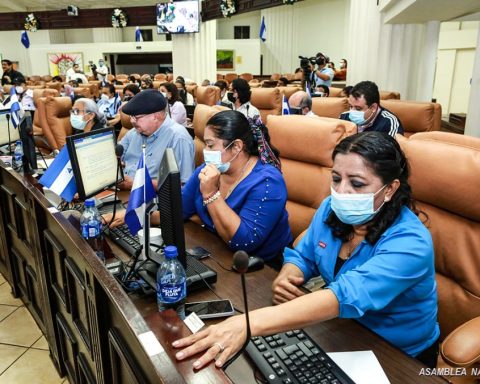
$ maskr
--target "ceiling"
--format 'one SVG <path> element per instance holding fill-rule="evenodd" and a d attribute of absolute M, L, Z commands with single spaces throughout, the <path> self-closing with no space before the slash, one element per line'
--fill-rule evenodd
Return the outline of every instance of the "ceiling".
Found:
<path fill-rule="evenodd" d="M 54 1 L 48 0 L 0 0 L 0 12 L 16 12 L 39 11 L 49 11 L 66 9 L 68 5 L 76 5 L 79 9 L 106 8 L 122 8 L 140 6 L 148 6 L 153 5 L 164 0 L 105 0 L 101 1 L 95 0 L 83 0 L 79 1 L 71 0 L 58 0 Z"/>

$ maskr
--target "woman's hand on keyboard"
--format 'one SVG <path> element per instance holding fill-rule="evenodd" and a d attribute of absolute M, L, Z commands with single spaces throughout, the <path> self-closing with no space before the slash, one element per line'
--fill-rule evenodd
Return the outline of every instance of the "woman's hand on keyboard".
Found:
<path fill-rule="evenodd" d="M 246 338 L 246 322 L 244 314 L 230 318 L 218 324 L 209 327 L 202 331 L 182 339 L 172 342 L 174 348 L 184 348 L 175 355 L 178 360 L 183 360 L 198 353 L 205 351 L 205 353 L 193 363 L 194 369 L 199 369 L 205 366 L 213 360 L 216 360 L 215 366 L 219 368 L 241 348 Z"/>
<path fill-rule="evenodd" d="M 125 223 L 125 215 L 126 211 L 125 210 L 121 210 L 116 212 L 114 220 L 112 222 L 113 213 L 109 213 L 105 214 L 102 215 L 103 224 L 109 225 L 111 228 L 116 227 Z"/>

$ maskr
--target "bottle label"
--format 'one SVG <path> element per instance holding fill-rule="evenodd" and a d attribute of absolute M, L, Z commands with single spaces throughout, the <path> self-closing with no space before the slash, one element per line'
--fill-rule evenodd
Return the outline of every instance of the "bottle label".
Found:
<path fill-rule="evenodd" d="M 87 224 L 82 224 L 81 229 L 82 231 L 82 235 L 85 239 L 94 238 L 98 237 L 100 233 L 100 224 L 91 225 Z"/>
<path fill-rule="evenodd" d="M 185 279 L 182 283 L 176 284 L 161 284 L 163 283 L 158 284 L 157 289 L 160 293 L 160 298 L 162 302 L 167 303 L 175 303 L 185 298 L 186 296 L 186 282 Z"/>

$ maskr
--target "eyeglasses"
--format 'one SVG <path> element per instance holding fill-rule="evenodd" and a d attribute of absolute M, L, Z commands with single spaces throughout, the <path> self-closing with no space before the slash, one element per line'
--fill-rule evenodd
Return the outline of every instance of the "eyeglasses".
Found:
<path fill-rule="evenodd" d="M 144 114 L 142 115 L 131 115 L 130 118 L 132 121 L 136 122 L 142 118 L 151 114 Z"/>
<path fill-rule="evenodd" d="M 70 110 L 70 114 L 77 115 L 81 114 L 79 113 L 81 112 L 85 112 L 85 110 L 83 110 L 76 108 L 74 108 Z"/>

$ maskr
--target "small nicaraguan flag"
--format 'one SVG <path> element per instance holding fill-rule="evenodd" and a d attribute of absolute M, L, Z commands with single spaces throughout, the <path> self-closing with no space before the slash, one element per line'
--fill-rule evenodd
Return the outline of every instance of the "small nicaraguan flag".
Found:
<path fill-rule="evenodd" d="M 290 110 L 289 105 L 287 99 L 285 95 L 283 95 L 282 102 L 282 115 L 288 115 L 290 114 Z"/>
<path fill-rule="evenodd" d="M 28 36 L 27 31 L 23 31 L 21 34 L 21 43 L 28 49 L 30 45 L 29 37 Z"/>
<path fill-rule="evenodd" d="M 44 186 L 50 189 L 50 190 L 69 202 L 73 200 L 74 196 L 77 192 L 77 189 L 69 157 L 68 151 L 66 146 L 64 146 L 59 153 L 45 173 L 40 179 L 39 182 Z"/>
<path fill-rule="evenodd" d="M 142 42 L 143 40 L 143 38 L 139 27 L 137 25 L 135 32 L 135 41 L 138 42 Z"/>
<path fill-rule="evenodd" d="M 310 87 L 307 81 L 305 83 L 305 90 L 307 94 L 311 97 L 311 92 Z"/>
<path fill-rule="evenodd" d="M 125 216 L 125 221 L 132 235 L 136 235 L 139 230 L 143 228 L 144 224 L 145 212 L 147 205 L 155 198 L 155 191 L 147 168 L 144 163 L 144 151 L 140 158 L 134 179 Z"/>
<path fill-rule="evenodd" d="M 21 109 L 17 94 L 14 86 L 12 86 L 10 90 L 10 103 L 11 113 L 12 123 L 15 129 L 19 126 L 20 122 L 20 111 Z"/>
<path fill-rule="evenodd" d="M 266 41 L 266 28 L 265 19 L 263 15 L 260 27 L 259 35 L 260 39 L 264 42 Z"/>

